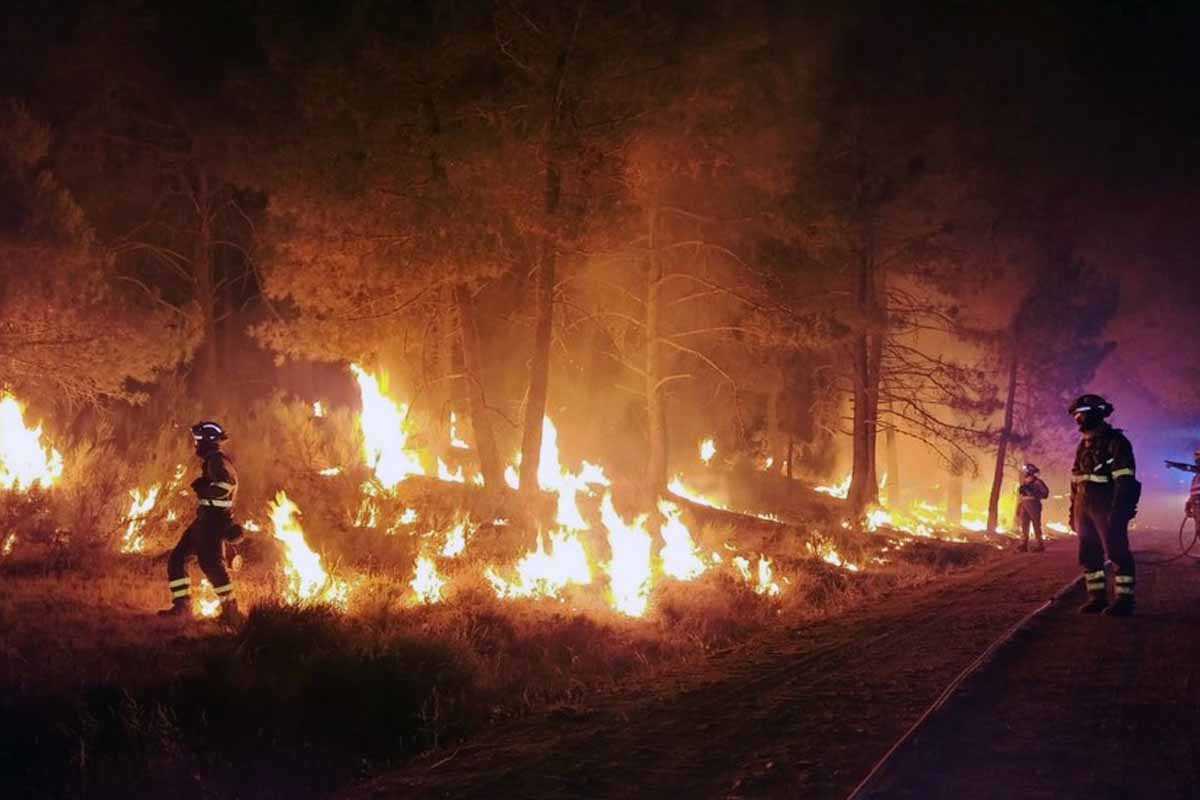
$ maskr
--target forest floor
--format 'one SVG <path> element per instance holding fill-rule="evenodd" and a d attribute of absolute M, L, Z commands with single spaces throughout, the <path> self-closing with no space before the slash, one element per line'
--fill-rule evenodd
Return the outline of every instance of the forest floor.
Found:
<path fill-rule="evenodd" d="M 400 612 L 387 608 L 350 615 L 270 605 L 266 583 L 244 574 L 245 596 L 262 598 L 245 629 L 232 637 L 206 622 L 184 631 L 147 617 L 161 599 L 161 562 L 152 558 L 7 564 L 0 571 L 0 771 L 6 797 L 324 797 L 633 798 L 674 793 L 684 797 L 845 797 L 961 671 L 1002 634 L 1078 575 L 1073 539 L 1059 539 L 1042 554 L 999 551 L 993 545 L 917 542 L 903 550 L 912 560 L 863 577 L 821 563 L 795 571 L 788 592 L 827 603 L 804 618 L 794 608 L 775 609 L 732 581 L 698 582 L 657 598 L 655 614 L 643 621 L 564 612 L 561 604 L 514 604 L 467 592 L 452 602 Z M 1075 615 L 1079 589 L 1042 616 L 970 680 L 874 778 L 870 797 L 1145 795 L 1191 797 L 1200 630 L 1200 567 L 1184 559 L 1140 571 L 1139 616 L 1129 621 Z M 1174 552 L 1175 535 L 1138 532 L 1134 547 L 1144 562 Z"/>
<path fill-rule="evenodd" d="M 750 652 L 733 653 L 698 676 L 614 707 L 572 718 L 535 719 L 365 784 L 344 797 L 452 797 L 629 798 L 658 796 L 808 798 L 845 797 L 953 679 L 999 636 L 1078 574 L 1073 541 L 1061 541 L 1042 554 L 1013 554 L 935 584 L 901 591 L 840 618 L 788 632 Z M 1190 558 L 1150 565 L 1177 552 L 1175 534 L 1137 533 L 1139 615 L 1129 620 L 1076 614 L 1083 590 L 1077 587 L 1027 626 L 978 671 L 888 761 L 859 796 L 874 798 L 996 797 L 1195 797 L 1200 729 L 1200 566 Z"/>
<path fill-rule="evenodd" d="M 1005 631 L 1078 575 L 1074 541 L 1054 542 L 1045 553 L 1012 553 L 928 585 L 896 591 L 839 617 L 789 630 L 729 653 L 700 670 L 608 706 L 579 713 L 538 716 L 420 760 L 399 771 L 368 781 L 342 797 L 569 798 L 736 797 L 843 798 L 958 674 Z M 1067 611 L 1056 612 L 1057 623 L 1079 640 L 1098 630 L 1111 639 L 1138 625 L 1146 638 L 1171 638 L 1172 617 L 1160 621 L 1155 573 L 1146 570 L 1145 619 L 1081 619 Z M 948 796 L 978 796 L 974 782 L 985 779 L 987 763 Z M 1056 654 L 1059 666 L 1077 663 L 1083 648 L 1079 646 Z M 990 696 L 984 691 L 973 713 L 991 719 Z M 940 796 L 927 783 L 913 797 Z M 1045 716 L 1046 707 L 1035 710 L 1030 722 Z M 1087 744 L 1080 736 L 1078 756 L 1084 758 Z M 1088 675 L 1106 674 L 1101 666 L 1092 665 Z M 1128 667 L 1110 686 L 1130 677 Z M 1053 796 L 1091 796 L 1067 791 Z M 1019 796 L 1005 789 L 994 796 Z M 1036 740 L 1024 742 L 1036 751 Z"/>

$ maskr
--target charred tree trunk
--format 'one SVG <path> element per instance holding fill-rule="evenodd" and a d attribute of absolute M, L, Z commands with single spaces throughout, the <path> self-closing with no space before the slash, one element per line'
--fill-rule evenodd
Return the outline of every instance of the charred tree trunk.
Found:
<path fill-rule="evenodd" d="M 656 208 L 651 211 L 649 222 L 649 259 L 647 272 L 646 321 L 646 343 L 645 366 L 649 447 L 644 487 L 653 497 L 664 491 L 667 483 L 667 456 L 668 448 L 662 364 L 660 288 L 664 277 L 664 271 L 658 247 L 658 213 Z"/>
<path fill-rule="evenodd" d="M 482 369 L 482 351 L 478 330 L 474 300 L 467 286 L 459 284 L 455 289 L 455 301 L 459 313 L 460 335 L 464 368 L 467 377 L 471 416 L 471 428 L 486 488 L 494 491 L 504 487 L 503 467 L 499 455 L 487 406 Z"/>
<path fill-rule="evenodd" d="M 553 233 L 549 232 L 543 236 L 536 292 L 536 315 L 534 344 L 530 366 L 529 390 L 526 402 L 520 466 L 520 490 L 524 493 L 536 493 L 538 489 L 537 475 L 540 462 L 543 422 L 547 400 L 553 316 L 553 299 L 557 250 Z M 544 194 L 545 211 L 548 223 L 558 212 L 561 188 L 560 176 L 557 165 L 553 162 L 548 164 Z"/>
<path fill-rule="evenodd" d="M 1019 368 L 1018 351 L 1014 343 L 1012 347 L 1012 354 L 1009 370 L 1009 382 L 1005 406 L 1003 427 L 1000 432 L 996 461 L 988 508 L 987 533 L 995 533 L 998 518 L 998 507 L 1003 481 L 1008 446 L 1013 430 L 1014 408 Z"/>
<path fill-rule="evenodd" d="M 789 431 L 787 449 L 786 476 L 788 480 L 793 480 L 794 440 L 794 436 Z"/>

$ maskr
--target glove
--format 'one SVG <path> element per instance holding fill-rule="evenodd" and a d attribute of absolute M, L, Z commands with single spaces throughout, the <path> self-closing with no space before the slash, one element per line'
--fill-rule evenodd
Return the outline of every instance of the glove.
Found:
<path fill-rule="evenodd" d="M 1110 516 L 1114 518 L 1121 517 L 1127 521 L 1135 517 L 1137 512 L 1137 506 L 1141 492 L 1141 484 L 1135 478 L 1121 478 L 1116 481 L 1112 507 Z"/>
<path fill-rule="evenodd" d="M 224 533 L 224 538 L 231 544 L 239 544 L 244 540 L 245 532 L 243 527 L 236 523 L 231 523 Z"/>

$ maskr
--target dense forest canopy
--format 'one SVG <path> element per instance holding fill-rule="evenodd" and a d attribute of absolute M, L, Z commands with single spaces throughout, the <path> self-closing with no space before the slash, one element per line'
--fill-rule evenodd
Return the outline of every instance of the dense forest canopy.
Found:
<path fill-rule="evenodd" d="M 453 3 L 74 3 L 49 11 L 7 9 L 0 59 L 0 388 L 25 396 L 50 417 L 128 419 L 140 403 L 166 420 L 182 379 L 189 409 L 235 415 L 277 392 L 349 400 L 350 362 L 388 370 L 418 416 L 467 419 L 475 457 L 489 485 L 519 452 L 523 486 L 534 483 L 546 413 L 576 429 L 575 445 L 656 492 L 707 435 L 731 458 L 786 477 L 851 477 L 850 500 L 862 510 L 876 502 L 883 473 L 903 482 L 899 461 L 957 475 L 1001 475 L 1016 457 L 1061 464 L 1071 445 L 1064 403 L 1087 388 L 1108 394 L 1148 455 L 1190 453 L 1200 420 L 1194 231 L 1196 132 L 1186 95 L 1195 71 L 1194 24 L 1184 4 L 929 4 L 903 10 L 876 3 L 614 3 L 497 0 Z"/>

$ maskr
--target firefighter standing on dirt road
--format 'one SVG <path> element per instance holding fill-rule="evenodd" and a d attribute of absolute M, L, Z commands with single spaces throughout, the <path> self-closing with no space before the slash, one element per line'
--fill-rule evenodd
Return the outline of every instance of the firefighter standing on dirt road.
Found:
<path fill-rule="evenodd" d="M 159 616 L 191 619 L 192 611 L 187 561 L 196 555 L 202 570 L 211 583 L 221 603 L 220 622 L 236 626 L 243 619 L 233 594 L 233 586 L 224 559 L 225 541 L 235 541 L 241 537 L 241 528 L 233 521 L 232 510 L 237 489 L 237 474 L 231 459 L 221 451 L 221 442 L 229 437 L 217 422 L 205 421 L 193 426 L 191 430 L 197 456 L 202 460 L 202 475 L 190 484 L 198 499 L 197 516 L 184 532 L 168 559 L 168 583 L 172 598 L 172 607 L 158 612 Z"/>
<path fill-rule="evenodd" d="M 1191 481 L 1189 497 L 1185 504 L 1185 516 L 1194 519 L 1200 519 L 1200 448 L 1194 452 L 1194 463 L 1197 469 Z"/>
<path fill-rule="evenodd" d="M 1069 408 L 1082 434 L 1072 470 L 1071 501 L 1071 526 L 1079 536 L 1079 558 L 1084 571 L 1089 601 L 1078 610 L 1084 613 L 1102 613 L 1113 616 L 1130 616 L 1135 611 L 1135 562 L 1128 543 L 1128 523 L 1135 515 L 1141 487 L 1135 476 L 1136 465 L 1132 445 L 1120 429 L 1114 428 L 1105 420 L 1113 411 L 1113 406 L 1099 395 L 1087 394 L 1077 399 Z M 1105 556 L 1115 565 L 1115 599 L 1112 605 L 1107 604 Z"/>
<path fill-rule="evenodd" d="M 1040 552 L 1045 550 L 1041 523 L 1042 501 L 1049 497 L 1049 490 L 1046 484 L 1038 475 L 1040 471 L 1038 467 L 1030 462 L 1023 465 L 1021 482 L 1017 490 L 1019 495 L 1016 514 L 1017 525 L 1024 539 L 1017 549 L 1023 552 L 1029 550 L 1029 535 L 1031 526 L 1035 536 L 1034 552 Z"/>

